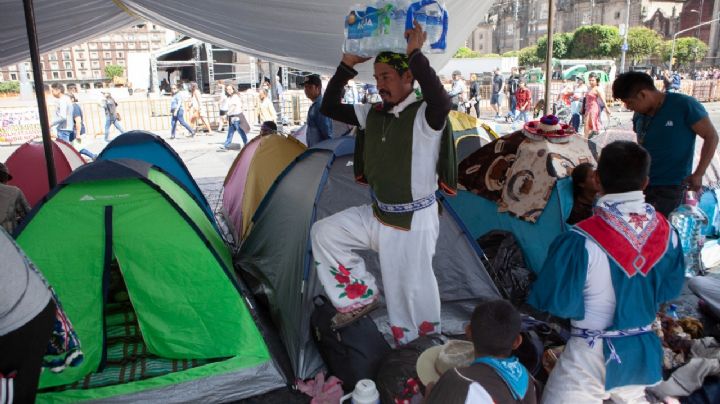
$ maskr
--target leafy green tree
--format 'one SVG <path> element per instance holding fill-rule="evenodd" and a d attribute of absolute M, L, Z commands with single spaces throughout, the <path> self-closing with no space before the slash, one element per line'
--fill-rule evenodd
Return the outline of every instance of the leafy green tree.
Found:
<path fill-rule="evenodd" d="M 597 25 L 590 25 L 578 28 L 574 33 L 570 48 L 569 57 L 583 59 L 615 58 L 619 56 L 622 42 L 622 39 L 619 34 L 619 29 L 613 26 Z"/>
<path fill-rule="evenodd" d="M 119 65 L 114 65 L 110 64 L 112 65 L 106 65 L 104 70 L 105 72 L 105 77 L 110 80 L 111 80 L 115 77 L 122 77 L 124 73 L 124 67 Z"/>
<path fill-rule="evenodd" d="M 568 57 L 573 39 L 575 33 L 558 33 L 553 35 L 553 58 L 562 59 Z M 537 43 L 537 57 L 542 61 L 546 60 L 547 50 L 547 36 L 542 36 Z"/>
<path fill-rule="evenodd" d="M 472 51 L 470 48 L 466 47 L 462 47 L 457 50 L 457 51 L 453 57 L 456 58 L 473 58 L 480 57 L 480 53 L 475 51 Z"/>
<path fill-rule="evenodd" d="M 502 54 L 502 57 L 518 57 L 520 52 L 519 50 L 511 50 L 513 51 L 509 51 Z"/>
<path fill-rule="evenodd" d="M 653 56 L 659 55 L 663 45 L 662 37 L 654 30 L 644 27 L 632 27 L 628 32 L 628 44 L 627 57 L 631 59 L 635 64 Z"/>
<path fill-rule="evenodd" d="M 518 50 L 518 62 L 520 66 L 524 66 L 528 67 L 537 65 L 541 63 L 541 59 L 538 58 L 537 53 L 537 45 L 534 45 Z"/>
<path fill-rule="evenodd" d="M 20 88 L 20 84 L 19 81 L 6 81 L 4 82 L 0 82 L 0 93 L 19 93 Z"/>
<path fill-rule="evenodd" d="M 674 55 L 675 59 L 675 65 L 676 67 L 703 60 L 708 51 L 708 46 L 702 41 L 693 37 L 682 37 L 675 40 L 675 51 Z M 672 49 L 672 39 L 665 42 L 663 49 L 663 59 L 669 61 Z"/>

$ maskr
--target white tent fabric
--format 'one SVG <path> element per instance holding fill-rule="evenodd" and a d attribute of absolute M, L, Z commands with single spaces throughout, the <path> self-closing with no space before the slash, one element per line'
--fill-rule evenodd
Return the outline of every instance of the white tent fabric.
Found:
<path fill-rule="evenodd" d="M 344 17 L 355 0 L 171 0 L 34 0 L 40 51 L 44 52 L 81 42 L 139 21 L 148 20 L 191 37 L 281 64 L 315 72 L 331 73 L 340 62 Z M 449 16 L 448 53 L 429 56 L 435 69 L 441 68 L 452 55 L 453 51 L 461 46 L 492 4 L 492 0 L 444 0 Z M 30 58 L 21 0 L 0 0 L 0 66 L 16 63 Z M 362 78 L 369 79 L 371 75 L 369 62 L 360 68 Z"/>

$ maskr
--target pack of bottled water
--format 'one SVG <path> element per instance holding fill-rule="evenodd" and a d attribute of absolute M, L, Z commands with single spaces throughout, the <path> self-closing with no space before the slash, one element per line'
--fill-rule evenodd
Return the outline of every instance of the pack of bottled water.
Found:
<path fill-rule="evenodd" d="M 687 191 L 684 202 L 669 215 L 669 220 L 671 224 L 677 231 L 679 235 L 685 262 L 685 277 L 692 277 L 698 275 L 704 275 L 706 271 L 701 258 L 701 251 L 705 240 L 701 230 L 708 225 L 708 218 L 704 212 L 698 207 L 698 201 L 693 191 Z"/>
<path fill-rule="evenodd" d="M 367 5 L 357 4 L 352 7 L 345 19 L 345 39 L 342 52 L 365 57 L 372 57 L 384 51 L 390 51 L 400 53 L 406 53 L 407 43 L 404 34 L 407 29 L 412 29 L 416 20 L 422 27 L 423 31 L 427 33 L 427 40 L 421 50 L 425 53 L 444 53 L 446 49 L 446 40 L 448 25 L 448 16 L 445 7 L 434 0 L 422 0 L 414 2 L 407 0 L 378 0 Z"/>

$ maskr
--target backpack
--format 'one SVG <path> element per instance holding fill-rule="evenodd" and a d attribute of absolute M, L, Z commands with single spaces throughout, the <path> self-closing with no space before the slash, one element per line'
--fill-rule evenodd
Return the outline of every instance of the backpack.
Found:
<path fill-rule="evenodd" d="M 672 76 L 671 87 L 673 89 L 679 90 L 681 86 L 681 77 L 678 73 L 674 73 Z"/>
<path fill-rule="evenodd" d="M 512 303 L 517 306 L 521 305 L 525 302 L 530 291 L 530 287 L 536 276 L 534 272 L 527 267 L 523 254 L 513 234 L 507 231 L 493 230 L 480 237 L 477 241 L 488 260 L 488 270 L 495 284 L 502 294 Z"/>
<path fill-rule="evenodd" d="M 343 389 L 347 392 L 352 391 L 359 380 L 364 379 L 374 379 L 380 362 L 391 349 L 373 321 L 370 317 L 364 316 L 347 326 L 340 329 L 334 329 L 331 323 L 334 316 L 337 312 L 327 297 L 320 295 L 315 297 L 314 302 L 315 308 L 310 319 L 312 335 L 320 354 L 328 369 L 330 374 L 339 378 L 343 383 Z"/>
<path fill-rule="evenodd" d="M 380 397 L 382 403 L 393 403 L 402 402 L 408 400 L 412 401 L 412 398 L 420 393 L 421 384 L 417 374 L 417 361 L 420 355 L 427 349 L 437 345 L 441 345 L 445 342 L 438 334 L 433 334 L 420 337 L 405 345 L 391 351 L 381 359 L 375 380 Z"/>

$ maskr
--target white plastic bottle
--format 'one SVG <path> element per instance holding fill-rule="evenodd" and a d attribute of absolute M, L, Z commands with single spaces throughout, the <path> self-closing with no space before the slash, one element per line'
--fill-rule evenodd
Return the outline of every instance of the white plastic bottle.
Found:
<path fill-rule="evenodd" d="M 704 237 L 701 230 L 708 224 L 708 219 L 704 212 L 697 206 L 698 202 L 694 191 L 687 191 L 684 202 L 669 215 L 669 220 L 671 224 L 677 231 L 679 235 L 684 257 L 685 265 L 685 277 L 691 277 L 705 273 L 705 269 L 701 257 L 701 252 L 704 242 Z"/>

